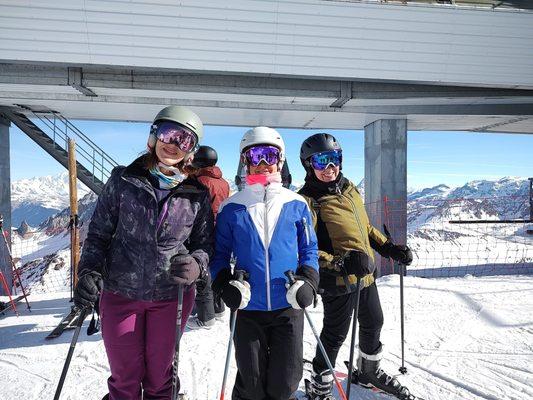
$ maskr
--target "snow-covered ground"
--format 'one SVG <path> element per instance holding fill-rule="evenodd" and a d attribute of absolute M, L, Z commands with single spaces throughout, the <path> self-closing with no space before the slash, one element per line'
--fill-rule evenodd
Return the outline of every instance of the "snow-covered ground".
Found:
<path fill-rule="evenodd" d="M 432 279 L 405 277 L 406 310 L 406 363 L 408 374 L 399 378 L 415 394 L 429 400 L 466 400 L 473 399 L 522 400 L 533 399 L 533 276 L 508 276 L 474 277 L 468 276 L 464 278 Z M 0 319 L 0 400 L 49 399 L 53 397 L 72 336 L 71 330 L 53 341 L 45 341 L 46 334 L 55 327 L 69 308 L 68 292 L 30 295 L 31 313 L 19 304 L 20 318 L 8 310 Z M 184 334 L 181 348 L 180 369 L 183 390 L 194 400 L 217 400 L 222 377 L 229 330 L 228 314 L 225 322 L 218 322 L 212 330 L 190 331 Z M 85 332 L 87 320 L 75 351 L 62 394 L 62 399 L 100 399 L 106 392 L 106 380 L 109 374 L 107 360 L 100 334 L 88 337 Z M 380 295 L 385 315 L 385 325 L 382 332 L 385 355 L 383 366 L 388 371 L 397 373 L 400 362 L 399 276 L 388 276 L 379 280 Z M 316 341 L 306 325 L 304 344 L 305 358 L 312 358 Z M 387 398 L 353 386 L 351 399 L 384 399 Z M 348 359 L 349 344 L 345 343 L 341 350 L 337 365 L 339 371 L 346 372 L 342 361 Z M 320 328 L 322 311 L 320 306 L 309 311 L 315 324 Z M 228 395 L 236 372 L 233 361 L 229 379 Z"/>

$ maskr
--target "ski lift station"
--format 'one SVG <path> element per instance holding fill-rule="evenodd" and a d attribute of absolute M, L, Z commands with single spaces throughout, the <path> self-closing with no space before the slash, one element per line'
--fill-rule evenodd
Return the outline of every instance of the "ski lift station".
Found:
<path fill-rule="evenodd" d="M 70 119 L 133 121 L 149 121 L 166 105 L 184 105 L 197 112 L 205 124 L 237 126 L 265 126 L 307 129 L 362 129 L 365 136 L 365 200 L 372 203 L 386 196 L 406 202 L 406 155 L 407 131 L 465 131 L 533 134 L 533 5 L 531 1 L 449 0 L 408 1 L 302 0 L 180 0 L 52 0 L 44 2 L 0 0 L 0 212 L 5 216 L 4 228 L 10 227 L 10 177 L 9 128 L 15 125 L 58 161 L 66 165 L 65 141 L 60 132 L 76 139 L 78 146 L 78 178 L 98 193 L 114 163 L 104 151 L 74 128 Z M 405 214 L 397 234 L 405 236 Z"/>

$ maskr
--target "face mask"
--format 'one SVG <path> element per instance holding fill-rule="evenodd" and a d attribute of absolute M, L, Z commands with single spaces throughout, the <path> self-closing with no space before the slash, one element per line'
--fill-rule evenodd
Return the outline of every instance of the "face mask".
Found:
<path fill-rule="evenodd" d="M 247 175 L 246 177 L 246 181 L 248 185 L 260 184 L 264 186 L 265 186 L 271 183 L 281 183 L 282 181 L 280 172 L 277 172 L 267 175 L 263 174 Z"/>

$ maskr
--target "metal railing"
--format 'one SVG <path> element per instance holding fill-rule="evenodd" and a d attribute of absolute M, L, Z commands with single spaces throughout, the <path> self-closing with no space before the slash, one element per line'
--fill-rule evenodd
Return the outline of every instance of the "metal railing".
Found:
<path fill-rule="evenodd" d="M 98 179 L 102 182 L 105 183 L 110 175 L 113 168 L 118 165 L 111 157 L 90 139 L 78 128 L 70 121 L 60 114 L 56 112 L 48 112 L 44 113 L 40 112 L 31 111 L 28 115 L 29 119 L 33 117 L 41 123 L 39 124 L 34 120 L 33 122 L 41 128 L 46 127 L 48 132 L 45 131 L 52 139 L 55 145 L 65 150 L 68 150 L 68 139 L 71 138 L 76 142 L 76 152 L 78 161 L 83 165 L 92 173 L 93 177 Z"/>

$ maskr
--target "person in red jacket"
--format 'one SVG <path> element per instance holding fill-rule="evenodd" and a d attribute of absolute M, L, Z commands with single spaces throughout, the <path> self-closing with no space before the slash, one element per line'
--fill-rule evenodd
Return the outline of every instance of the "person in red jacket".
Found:
<path fill-rule="evenodd" d="M 208 146 L 200 146 L 193 159 L 190 165 L 186 167 L 186 171 L 191 178 L 195 178 L 209 190 L 212 209 L 215 219 L 220 205 L 229 195 L 230 188 L 228 182 L 223 178 L 220 168 L 216 166 L 218 160 L 218 156 L 216 150 Z M 204 328 L 209 329 L 215 324 L 216 318 L 221 318 L 224 313 L 225 307 L 221 299 L 214 295 L 211 286 L 211 280 L 209 274 L 204 279 L 198 280 L 196 285 L 197 293 L 195 301 L 196 311 L 196 316 L 191 316 L 186 324 L 189 329 L 199 329 Z"/>

